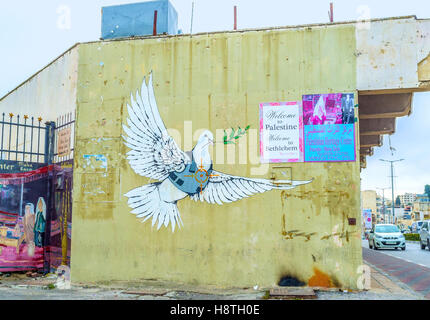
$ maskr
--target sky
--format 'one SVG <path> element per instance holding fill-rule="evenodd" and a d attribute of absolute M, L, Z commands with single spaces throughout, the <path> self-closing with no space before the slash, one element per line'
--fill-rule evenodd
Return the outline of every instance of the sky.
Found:
<path fill-rule="evenodd" d="M 0 98 L 16 87 L 76 43 L 99 40 L 101 30 L 101 7 L 143 1 L 123 0 L 17 0 L 11 1 L 1 0 L 0 5 Z M 375 18 L 415 15 L 419 18 L 430 18 L 430 0 L 301 0 L 297 1 L 285 0 L 195 0 L 193 27 L 193 33 L 229 30 L 233 30 L 233 6 L 238 5 L 238 28 L 243 29 L 318 23 L 326 23 L 329 19 L 328 14 L 330 1 L 334 3 L 334 21 L 347 21 L 370 17 Z M 430 158 L 430 131 L 427 123 L 430 118 L 430 93 L 420 93 L 414 95 L 412 116 L 398 119 L 395 134 L 391 136 L 391 144 L 395 150 L 393 155 L 389 148 L 388 136 L 384 136 L 384 146 L 376 149 L 373 156 L 367 158 L 367 168 L 361 172 L 362 190 L 374 190 L 391 186 L 389 163 L 379 162 L 380 158 L 389 160 L 405 158 L 405 160 L 395 164 L 395 195 L 407 192 L 423 193 L 425 184 L 430 184 L 429 162 Z M 179 20 L 179 27 L 185 33 L 190 33 L 192 4 L 193 0 L 170 0 L 178 12 Z"/>

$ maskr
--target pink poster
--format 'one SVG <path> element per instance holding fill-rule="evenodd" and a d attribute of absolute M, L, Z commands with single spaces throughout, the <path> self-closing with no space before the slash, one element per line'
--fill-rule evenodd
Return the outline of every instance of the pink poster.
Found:
<path fill-rule="evenodd" d="M 355 132 L 354 93 L 337 93 L 335 94 L 326 94 L 304 95 L 303 100 L 304 127 L 305 147 L 305 162 L 352 162 L 356 161 L 355 143 Z"/>
<path fill-rule="evenodd" d="M 337 124 L 343 124 L 342 115 L 342 94 L 318 94 L 316 95 L 307 95 L 303 96 L 303 107 L 304 125 L 314 125 Z"/>

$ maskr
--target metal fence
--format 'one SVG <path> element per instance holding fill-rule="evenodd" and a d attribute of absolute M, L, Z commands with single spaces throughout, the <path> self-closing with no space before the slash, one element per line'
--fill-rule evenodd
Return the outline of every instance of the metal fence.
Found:
<path fill-rule="evenodd" d="M 46 163 L 48 159 L 46 144 L 46 134 L 49 130 L 51 123 L 42 123 L 42 117 L 36 118 L 25 115 L 24 117 L 16 116 L 12 113 L 7 114 L 3 113 L 0 123 L 1 128 L 0 147 L 0 160 L 22 161 L 38 163 Z"/>
<path fill-rule="evenodd" d="M 18 115 L 2 113 L 0 124 L 0 160 L 17 161 L 36 163 L 45 163 L 49 164 L 63 162 L 73 159 L 74 129 L 75 117 L 74 113 L 69 113 L 57 118 L 57 123 L 50 121 L 46 122 L 40 117 L 37 118 L 26 115 L 22 116 Z M 69 147 L 67 152 L 59 154 L 58 149 L 58 135 L 67 131 L 66 139 L 70 139 L 66 143 Z"/>

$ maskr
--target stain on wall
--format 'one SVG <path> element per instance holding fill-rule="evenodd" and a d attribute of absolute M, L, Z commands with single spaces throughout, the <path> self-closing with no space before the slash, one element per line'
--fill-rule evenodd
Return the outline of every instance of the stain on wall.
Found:
<path fill-rule="evenodd" d="M 308 285 L 314 287 L 322 287 L 329 288 L 334 287 L 334 285 L 329 275 L 325 273 L 318 269 L 319 268 L 314 267 L 313 272 L 314 270 L 314 273 L 312 277 L 308 279 Z"/>

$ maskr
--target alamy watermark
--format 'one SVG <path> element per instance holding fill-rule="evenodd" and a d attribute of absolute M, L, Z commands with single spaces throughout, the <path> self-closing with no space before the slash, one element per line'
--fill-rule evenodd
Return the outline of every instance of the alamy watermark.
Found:
<path fill-rule="evenodd" d="M 370 30 L 371 26 L 371 11 L 369 6 L 365 5 L 361 5 L 357 7 L 356 12 L 358 15 L 356 28 L 359 30 Z"/>
<path fill-rule="evenodd" d="M 357 286 L 359 290 L 369 290 L 371 287 L 371 270 L 369 266 L 365 265 L 360 265 L 357 269 L 357 273 L 360 275 L 357 280 Z"/>
<path fill-rule="evenodd" d="M 62 5 L 58 6 L 56 12 L 58 16 L 57 19 L 57 28 L 61 30 L 70 30 L 72 26 L 71 14 L 71 10 L 70 6 L 66 5 Z"/>
<path fill-rule="evenodd" d="M 249 128 L 246 133 L 234 141 L 234 143 L 226 144 L 224 140 L 226 129 L 216 129 L 213 133 L 214 138 L 213 151 L 213 163 L 218 165 L 229 164 L 227 165 L 241 164 L 246 165 L 251 164 L 250 174 L 254 176 L 264 176 L 269 172 L 270 166 L 268 163 L 261 163 L 259 130 L 253 128 Z M 201 134 L 208 129 L 202 128 L 193 130 L 192 121 L 184 121 L 183 136 L 179 130 L 173 128 L 167 129 L 168 134 L 174 139 L 181 150 L 188 151 L 192 151 Z"/>

